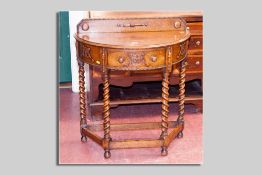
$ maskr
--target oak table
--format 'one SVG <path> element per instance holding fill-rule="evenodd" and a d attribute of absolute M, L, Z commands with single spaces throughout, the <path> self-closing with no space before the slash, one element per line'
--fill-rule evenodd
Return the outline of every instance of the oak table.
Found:
<path fill-rule="evenodd" d="M 159 18 L 144 18 L 100 19 L 83 19 L 77 26 L 77 33 L 75 34 L 76 42 L 77 56 L 79 68 L 80 114 L 80 123 L 81 141 L 86 142 L 88 137 L 104 148 L 104 157 L 108 158 L 111 156 L 110 149 L 130 148 L 161 147 L 161 156 L 167 155 L 167 147 L 174 139 L 183 137 L 184 121 L 185 76 L 186 61 L 190 35 L 190 33 L 185 21 L 179 17 L 161 17 Z M 149 72 L 160 68 L 163 72 L 162 87 L 162 109 L 161 122 L 127 123 L 110 125 L 110 90 L 109 86 L 110 72 L 115 70 L 122 71 L 140 71 Z M 84 63 L 101 68 L 103 83 L 103 124 L 99 125 L 91 124 L 87 124 L 86 101 L 84 74 Z M 179 91 L 178 100 L 179 106 L 177 121 L 168 121 L 169 105 L 169 80 L 172 69 L 176 69 L 179 73 Z M 110 131 L 156 129 L 161 128 L 160 137 L 156 139 L 134 140 L 114 140 L 110 135 Z M 95 132 L 103 129 L 104 133 L 103 138 L 96 134 Z M 172 128 L 170 132 L 167 131 Z"/>

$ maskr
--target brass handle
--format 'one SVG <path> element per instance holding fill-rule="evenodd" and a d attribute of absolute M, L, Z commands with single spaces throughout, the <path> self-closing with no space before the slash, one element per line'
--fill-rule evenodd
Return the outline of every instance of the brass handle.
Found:
<path fill-rule="evenodd" d="M 200 61 L 196 61 L 195 64 L 198 65 L 200 64 Z"/>
<path fill-rule="evenodd" d="M 117 24 L 117 27 L 130 27 L 143 26 L 147 26 L 147 24 L 132 24 L 128 23 L 130 24 Z"/>
<path fill-rule="evenodd" d="M 199 46 L 201 42 L 200 41 L 196 41 L 196 45 L 198 45 Z"/>
<path fill-rule="evenodd" d="M 119 57 L 118 60 L 118 62 L 122 64 L 125 60 L 125 58 L 123 57 Z"/>
<path fill-rule="evenodd" d="M 155 56 L 151 56 L 150 58 L 152 62 L 156 62 L 157 61 L 157 57 Z"/>

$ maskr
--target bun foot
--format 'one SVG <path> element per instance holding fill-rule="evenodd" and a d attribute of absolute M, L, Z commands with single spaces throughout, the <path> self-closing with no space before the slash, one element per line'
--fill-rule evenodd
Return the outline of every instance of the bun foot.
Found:
<path fill-rule="evenodd" d="M 184 132 L 180 131 L 177 136 L 177 138 L 183 138 L 183 133 Z"/>
<path fill-rule="evenodd" d="M 107 159 L 111 157 L 111 154 L 109 150 L 105 150 L 104 157 Z"/>
<path fill-rule="evenodd" d="M 160 147 L 162 148 L 161 151 L 161 156 L 167 156 L 168 154 L 167 147 Z"/>
<path fill-rule="evenodd" d="M 81 140 L 83 143 L 87 142 L 87 137 L 85 136 L 81 136 Z"/>

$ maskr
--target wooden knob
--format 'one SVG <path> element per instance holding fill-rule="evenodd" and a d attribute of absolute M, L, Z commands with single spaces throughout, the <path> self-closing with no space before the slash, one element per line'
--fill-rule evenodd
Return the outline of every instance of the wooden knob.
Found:
<path fill-rule="evenodd" d="M 87 31 L 89 29 L 88 22 L 87 24 L 86 22 L 82 24 L 82 30 Z"/>
<path fill-rule="evenodd" d="M 199 46 L 201 42 L 200 41 L 196 41 L 196 45 L 198 45 Z"/>
<path fill-rule="evenodd" d="M 125 58 L 123 57 L 119 57 L 118 60 L 118 62 L 122 64 L 125 60 Z"/>
<path fill-rule="evenodd" d="M 176 29 L 181 27 L 181 22 L 180 21 L 176 21 L 174 25 L 174 26 Z"/>
<path fill-rule="evenodd" d="M 84 35 L 81 37 L 85 40 L 88 40 L 90 38 L 86 35 Z"/>
<path fill-rule="evenodd" d="M 152 62 L 156 62 L 157 61 L 157 57 L 155 56 L 151 56 L 151 60 Z"/>

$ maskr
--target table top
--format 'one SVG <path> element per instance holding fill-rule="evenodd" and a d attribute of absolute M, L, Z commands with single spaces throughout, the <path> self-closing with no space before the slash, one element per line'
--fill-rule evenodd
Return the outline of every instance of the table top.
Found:
<path fill-rule="evenodd" d="M 124 48 L 149 48 L 166 46 L 175 44 L 183 41 L 187 39 L 190 35 L 188 31 L 187 32 L 181 31 L 178 32 L 174 31 L 164 31 L 166 32 L 160 31 L 162 32 L 143 32 L 121 33 L 97 33 L 81 34 L 77 34 L 76 37 L 79 40 L 86 43 L 95 45 L 103 47 Z"/>
<path fill-rule="evenodd" d="M 180 62 L 187 56 L 188 40 L 190 36 L 190 32 L 186 25 L 185 19 L 178 17 L 160 17 L 158 18 L 128 18 L 102 19 L 83 19 L 77 26 L 77 33 L 75 34 L 77 51 L 78 58 L 86 63 L 97 66 L 104 66 L 109 69 L 122 70 L 149 70 L 161 68 Z"/>
<path fill-rule="evenodd" d="M 160 47 L 177 44 L 184 41 L 190 37 L 190 33 L 186 26 L 185 21 L 178 17 L 164 17 L 162 18 L 145 18 L 139 19 L 135 18 L 117 19 L 86 19 L 82 20 L 78 26 L 78 31 L 75 36 L 76 39 L 82 42 L 103 47 L 118 48 L 145 48 Z"/>

